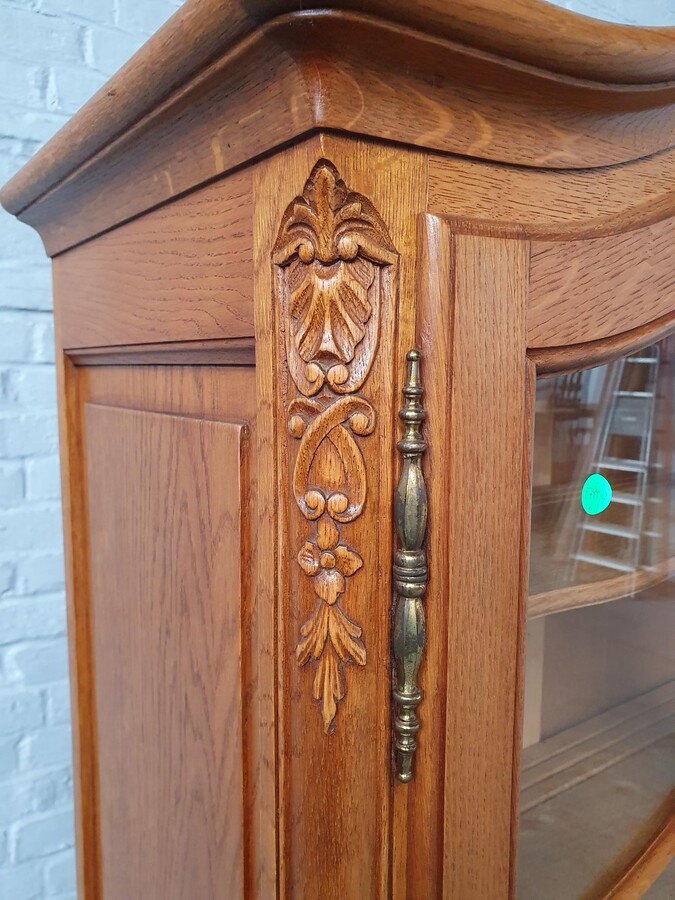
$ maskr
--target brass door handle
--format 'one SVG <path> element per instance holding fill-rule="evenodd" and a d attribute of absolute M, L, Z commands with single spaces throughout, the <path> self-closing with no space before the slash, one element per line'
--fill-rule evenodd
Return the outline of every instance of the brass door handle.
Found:
<path fill-rule="evenodd" d="M 394 511 L 399 540 L 393 568 L 395 603 L 393 630 L 393 651 L 396 673 L 396 685 L 393 690 L 396 713 L 395 721 L 396 775 L 400 782 L 410 782 L 413 776 L 413 758 L 417 746 L 415 738 L 420 726 L 416 711 L 423 695 L 417 684 L 417 675 L 423 655 L 425 642 L 425 618 L 423 600 L 428 581 L 426 554 L 424 547 L 427 519 L 427 496 L 421 464 L 426 445 L 421 433 L 421 425 L 425 417 L 421 402 L 420 351 L 412 350 L 407 353 L 406 381 L 403 389 L 404 403 L 399 415 L 405 426 L 404 435 L 397 445 L 402 457 L 402 468 L 395 496 Z"/>

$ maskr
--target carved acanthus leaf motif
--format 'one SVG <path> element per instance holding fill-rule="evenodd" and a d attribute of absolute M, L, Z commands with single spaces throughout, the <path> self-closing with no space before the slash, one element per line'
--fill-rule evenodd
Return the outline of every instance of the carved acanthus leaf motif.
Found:
<path fill-rule="evenodd" d="M 315 261 L 308 265 L 296 260 L 289 268 L 289 284 L 291 291 L 291 315 L 298 322 L 295 339 L 298 352 L 301 358 L 308 363 L 315 359 L 333 359 L 345 363 L 352 362 L 356 346 L 365 338 L 365 325 L 373 312 L 368 299 L 368 290 L 374 278 L 374 270 L 371 264 L 347 267 L 338 262 L 331 266 L 325 266 Z"/>
<path fill-rule="evenodd" d="M 332 164 L 324 160 L 316 164 L 301 194 L 287 208 L 273 252 L 277 298 L 280 304 L 288 369 L 299 394 L 285 399 L 289 432 L 299 443 L 293 468 L 292 487 L 299 510 L 312 529 L 297 555 L 298 566 L 312 584 L 316 607 L 301 627 L 296 650 L 298 664 L 315 666 L 313 696 L 319 702 L 325 733 L 330 731 L 345 690 L 345 665 L 367 663 L 361 627 L 349 618 L 340 605 L 350 581 L 364 566 L 362 556 L 346 541 L 341 531 L 363 513 L 367 495 L 366 467 L 360 441 L 375 429 L 375 412 L 369 401 L 354 394 L 366 380 L 376 353 L 382 304 L 391 302 L 391 271 L 398 258 L 385 226 L 371 202 L 347 188 Z"/>
<path fill-rule="evenodd" d="M 279 292 L 288 314 L 288 320 L 284 322 L 286 351 L 289 370 L 298 389 L 305 396 L 317 395 L 327 380 L 333 392 L 344 394 L 357 390 L 366 378 L 376 350 L 380 309 L 371 299 L 383 291 L 382 278 L 396 261 L 397 256 L 380 216 L 366 198 L 348 189 L 331 163 L 323 160 L 315 166 L 301 194 L 287 208 L 273 253 Z"/>
<path fill-rule="evenodd" d="M 318 662 L 315 675 L 313 697 L 320 702 L 325 733 L 328 733 L 337 711 L 337 703 L 344 698 L 345 690 L 344 679 L 341 664 L 353 662 L 364 667 L 366 660 L 366 650 L 360 638 L 363 630 L 348 618 L 339 606 L 328 606 L 321 603 L 301 627 L 301 638 L 296 649 L 296 654 L 299 665 L 303 665 L 312 658 Z"/>
<path fill-rule="evenodd" d="M 286 211 L 273 252 L 273 263 L 284 267 L 296 254 L 305 265 L 315 260 L 325 265 L 331 265 L 339 260 L 352 260 L 359 257 L 381 265 L 391 265 L 396 261 L 397 255 L 383 222 L 372 204 L 362 195 L 349 191 L 330 162 L 321 159 L 315 166 L 305 186 L 302 196 L 295 198 Z"/>

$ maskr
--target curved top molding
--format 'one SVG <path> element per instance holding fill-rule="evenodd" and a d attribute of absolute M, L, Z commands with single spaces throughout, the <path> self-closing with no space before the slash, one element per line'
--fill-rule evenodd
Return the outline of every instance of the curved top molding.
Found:
<path fill-rule="evenodd" d="M 606 364 L 647 347 L 671 335 L 675 330 L 675 313 L 669 313 L 651 322 L 612 336 L 582 343 L 554 347 L 532 348 L 528 350 L 528 358 L 534 363 L 538 377 L 552 377 Z"/>
<path fill-rule="evenodd" d="M 222 69 L 231 73 L 245 48 L 259 35 L 256 51 L 263 60 L 275 20 L 297 14 L 304 18 L 351 16 L 351 33 L 366 32 L 376 19 L 383 27 L 409 31 L 419 47 L 427 42 L 450 42 L 462 53 L 483 54 L 521 71 L 516 90 L 521 90 L 530 70 L 532 79 L 557 78 L 587 90 L 608 89 L 631 94 L 626 106 L 632 112 L 675 103 L 675 28 L 641 28 L 605 23 L 563 10 L 540 0 L 326 0 L 313 12 L 303 0 L 189 0 L 176 14 L 0 192 L 0 200 L 7 210 L 17 215 L 152 114 L 189 90 L 190 82 L 225 56 L 230 60 Z M 314 127 L 345 127 L 322 119 L 315 109 L 322 104 L 321 86 L 313 83 L 305 65 L 300 75 L 314 104 Z M 343 43 L 338 39 L 328 50 L 324 39 L 314 54 L 341 56 Z M 604 165 L 630 158 L 624 148 L 622 159 L 581 160 L 579 165 Z M 282 39 L 279 46 L 292 57 L 307 50 Z M 668 145 L 636 148 L 635 158 Z M 589 100 L 577 98 L 572 88 L 567 103 L 582 106 Z M 615 99 L 607 106 L 609 115 L 618 113 Z M 428 76 L 446 78 L 446 70 Z M 438 146 L 456 152 L 462 148 Z"/>

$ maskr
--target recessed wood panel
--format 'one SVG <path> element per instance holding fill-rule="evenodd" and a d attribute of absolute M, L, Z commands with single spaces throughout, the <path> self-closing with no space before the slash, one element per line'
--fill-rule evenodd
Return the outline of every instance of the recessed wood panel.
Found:
<path fill-rule="evenodd" d="M 102 895 L 108 900 L 169 900 L 235 898 L 243 895 L 244 847 L 241 609 L 243 603 L 246 541 L 241 522 L 247 478 L 240 425 L 86 403 L 84 419 L 90 558 L 94 710 L 97 736 Z"/>

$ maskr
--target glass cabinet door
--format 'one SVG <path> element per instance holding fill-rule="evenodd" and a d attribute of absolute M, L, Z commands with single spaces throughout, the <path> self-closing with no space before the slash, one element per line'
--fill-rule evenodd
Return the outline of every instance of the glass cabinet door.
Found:
<path fill-rule="evenodd" d="M 610 364 L 538 382 L 536 396 L 532 518 L 521 779 L 517 897 L 523 900 L 568 900 L 606 896 L 639 858 L 641 883 L 631 896 L 675 899 L 675 865 L 670 863 L 674 838 L 668 828 L 675 814 L 675 347 L 675 335 Z"/>

